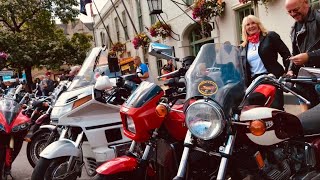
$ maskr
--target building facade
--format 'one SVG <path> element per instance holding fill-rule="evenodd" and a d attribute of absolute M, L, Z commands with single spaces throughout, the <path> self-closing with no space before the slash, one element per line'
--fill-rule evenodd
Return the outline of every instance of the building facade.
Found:
<path fill-rule="evenodd" d="M 254 6 L 252 2 L 244 4 L 239 3 L 239 0 L 223 0 L 226 4 L 225 9 L 222 15 L 214 18 L 209 22 L 214 29 L 205 37 L 200 34 L 201 28 L 192 18 L 192 8 L 195 0 L 162 0 L 162 8 L 163 12 L 161 16 L 164 21 L 171 26 L 172 31 L 171 36 L 164 39 L 160 38 L 150 38 L 154 41 L 166 44 L 174 47 L 176 57 L 181 58 L 191 55 L 196 55 L 202 45 L 209 42 L 220 43 L 227 41 L 234 45 L 239 45 L 241 41 L 241 27 L 242 19 L 249 14 L 253 14 L 259 17 L 262 22 L 267 29 L 278 33 L 289 49 L 291 49 L 290 36 L 289 36 L 291 28 L 294 22 L 293 18 L 286 12 L 284 5 L 285 0 L 273 0 L 266 6 L 259 1 L 258 6 Z M 134 37 L 136 33 L 145 32 L 149 34 L 147 28 L 156 22 L 154 15 L 150 16 L 148 7 L 147 0 L 113 0 L 114 6 L 111 1 L 107 2 L 100 12 L 102 19 L 97 14 L 94 19 L 94 28 L 96 45 L 106 45 L 111 48 L 110 38 L 113 42 L 121 42 L 126 44 L 126 52 L 121 55 L 120 58 L 125 58 L 126 62 L 130 64 L 130 58 L 136 55 L 140 56 L 144 62 L 148 64 L 154 77 L 160 75 L 160 69 L 165 61 L 148 55 L 145 48 L 134 49 L 131 41 Z M 314 6 L 319 7 L 319 0 L 309 0 Z M 124 29 L 118 19 L 120 18 L 125 28 Z M 131 25 L 130 18 L 133 20 Z"/>

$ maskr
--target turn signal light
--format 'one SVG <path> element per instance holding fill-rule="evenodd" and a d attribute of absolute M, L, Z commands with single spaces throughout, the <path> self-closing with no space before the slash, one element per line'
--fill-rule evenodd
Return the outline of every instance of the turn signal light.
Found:
<path fill-rule="evenodd" d="M 158 106 L 157 104 L 156 110 L 155 110 L 157 115 L 162 118 L 166 116 L 168 114 L 168 110 L 166 106 L 163 104 L 159 104 Z"/>
<path fill-rule="evenodd" d="M 249 128 L 250 132 L 254 135 L 256 136 L 260 136 L 264 134 L 266 131 L 266 125 L 264 121 L 260 120 L 255 120 L 251 122 Z"/>

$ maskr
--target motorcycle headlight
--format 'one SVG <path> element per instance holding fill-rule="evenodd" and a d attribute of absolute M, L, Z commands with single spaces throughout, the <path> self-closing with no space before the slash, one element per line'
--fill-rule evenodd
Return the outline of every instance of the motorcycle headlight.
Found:
<path fill-rule="evenodd" d="M 27 129 L 29 127 L 29 123 L 24 123 L 13 127 L 12 130 L 12 132 L 16 132 L 22 130 L 20 131 Z"/>
<path fill-rule="evenodd" d="M 186 111 L 186 124 L 191 133 L 198 138 L 205 140 L 207 140 L 215 138 L 220 135 L 224 128 L 226 123 L 225 118 L 223 112 L 221 108 L 216 102 L 212 101 L 199 100 L 189 106 Z"/>
<path fill-rule="evenodd" d="M 127 122 L 127 128 L 130 132 L 135 133 L 136 133 L 135 125 L 132 118 L 129 116 L 127 116 L 126 120 L 127 120 L 126 124 Z"/>
<path fill-rule="evenodd" d="M 1 124 L 0 125 L 0 132 L 3 131 L 5 131 L 5 127 Z"/>
<path fill-rule="evenodd" d="M 68 112 L 70 112 L 72 109 L 73 104 L 71 103 L 72 104 L 68 104 L 64 106 L 57 106 L 53 107 L 50 118 L 53 119 L 51 120 L 57 119 L 62 116 Z"/>

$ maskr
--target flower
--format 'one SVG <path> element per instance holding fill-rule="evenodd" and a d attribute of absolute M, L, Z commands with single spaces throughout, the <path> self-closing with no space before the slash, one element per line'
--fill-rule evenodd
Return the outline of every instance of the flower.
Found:
<path fill-rule="evenodd" d="M 255 1 L 256 2 L 261 1 L 263 5 L 264 4 L 267 8 L 268 3 L 274 0 L 239 0 L 240 3 L 244 4 L 249 2 L 250 1 Z"/>
<path fill-rule="evenodd" d="M 133 44 L 135 49 L 137 49 L 141 46 L 143 47 L 147 47 L 151 41 L 150 40 L 148 36 L 144 33 L 139 33 L 141 34 L 137 34 L 132 41 Z"/>
<path fill-rule="evenodd" d="M 4 52 L 0 52 L 0 58 L 4 59 L 5 61 L 7 59 L 9 55 L 8 54 Z"/>
<path fill-rule="evenodd" d="M 154 37 L 161 36 L 163 39 L 169 36 L 170 36 L 171 30 L 171 26 L 167 24 L 162 23 L 159 21 L 158 21 L 149 28 L 149 32 L 152 37 Z"/>
<path fill-rule="evenodd" d="M 200 21 L 204 21 L 208 22 L 210 19 L 211 18 L 215 16 L 221 16 L 224 11 L 225 6 L 225 2 L 224 2 L 221 0 L 197 0 L 195 3 L 193 10 L 192 15 L 194 19 L 200 19 Z"/>
<path fill-rule="evenodd" d="M 120 42 L 118 42 L 112 45 L 114 46 L 111 47 L 111 51 L 115 52 L 119 52 L 121 54 L 125 52 L 126 48 L 125 44 Z"/>

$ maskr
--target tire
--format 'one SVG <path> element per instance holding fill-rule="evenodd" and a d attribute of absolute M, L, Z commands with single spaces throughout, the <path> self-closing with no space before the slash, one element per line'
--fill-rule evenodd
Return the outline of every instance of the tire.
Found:
<path fill-rule="evenodd" d="M 40 157 L 40 154 L 42 151 L 46 146 L 46 144 L 50 144 L 52 142 L 48 142 L 47 140 L 52 132 L 45 130 L 46 131 L 41 130 L 39 131 L 37 131 L 31 138 L 31 142 L 28 142 L 26 152 L 28 160 L 31 166 L 34 168 L 38 161 Z"/>
<path fill-rule="evenodd" d="M 32 180 L 52 180 L 53 176 L 53 174 L 61 164 L 67 161 L 68 161 L 69 157 L 63 157 L 51 159 L 46 159 L 42 157 L 41 157 L 35 167 L 32 174 L 31 179 Z M 74 180 L 69 178 L 68 180 Z M 73 179 L 75 180 L 77 178 Z"/>

